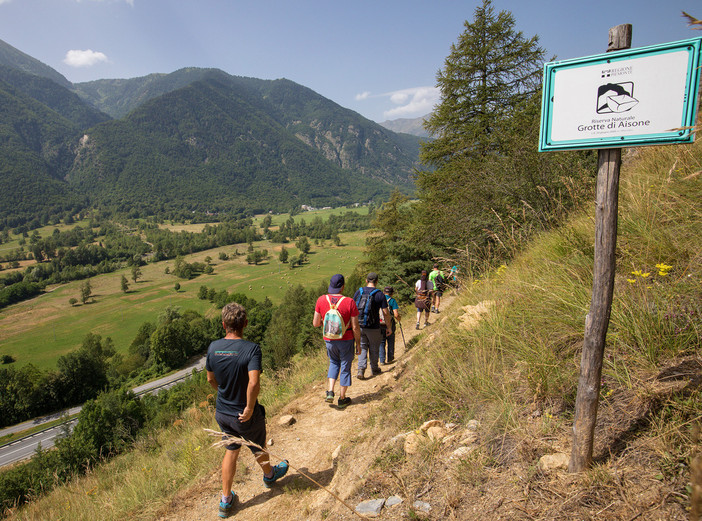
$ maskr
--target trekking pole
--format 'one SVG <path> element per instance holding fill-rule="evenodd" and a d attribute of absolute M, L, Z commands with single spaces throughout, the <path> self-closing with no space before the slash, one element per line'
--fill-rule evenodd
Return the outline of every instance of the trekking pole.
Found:
<path fill-rule="evenodd" d="M 404 333 L 402 327 L 401 322 L 398 322 L 399 327 L 401 332 L 402 340 L 403 338 L 403 343 L 405 351 L 406 351 L 407 348 L 405 340 Z"/>

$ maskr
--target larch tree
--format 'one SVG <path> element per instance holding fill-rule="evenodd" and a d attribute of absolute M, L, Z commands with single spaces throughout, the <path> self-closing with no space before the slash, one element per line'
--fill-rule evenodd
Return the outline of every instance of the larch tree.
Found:
<path fill-rule="evenodd" d="M 430 241 L 435 254 L 462 251 L 471 258 L 502 259 L 514 253 L 517 243 L 534 231 L 551 226 L 572 203 L 569 187 L 587 184 L 571 181 L 589 176 L 582 153 L 539 154 L 537 149 L 540 114 L 541 79 L 545 54 L 536 36 L 528 38 L 515 29 L 515 20 L 508 11 L 495 12 L 490 0 L 483 0 L 472 21 L 465 22 L 464 29 L 436 77 L 441 99 L 424 125 L 435 138 L 422 145 L 421 161 L 430 168 L 417 173 L 420 203 L 414 206 L 416 225 L 405 234 L 410 243 Z"/>
<path fill-rule="evenodd" d="M 458 159 L 480 158 L 490 154 L 502 152 L 505 139 L 504 123 L 510 119 L 524 102 L 540 89 L 542 70 L 545 52 L 538 44 L 538 37 L 525 38 L 521 32 L 515 31 L 515 21 L 510 12 L 502 11 L 496 14 L 490 0 L 484 0 L 482 6 L 476 8 L 474 20 L 464 24 L 465 30 L 451 47 L 451 54 L 446 58 L 444 68 L 437 73 L 437 85 L 441 92 L 440 102 L 425 124 L 435 139 L 425 144 L 422 150 L 422 159 L 424 163 L 440 168 Z"/>

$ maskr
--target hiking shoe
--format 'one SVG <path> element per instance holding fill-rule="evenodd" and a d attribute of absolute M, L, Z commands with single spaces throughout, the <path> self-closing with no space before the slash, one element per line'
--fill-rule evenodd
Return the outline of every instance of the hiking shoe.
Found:
<path fill-rule="evenodd" d="M 266 488 L 270 488 L 277 480 L 281 478 L 287 473 L 288 469 L 288 460 L 283 460 L 278 464 L 273 467 L 273 477 L 267 478 L 264 474 L 263 481 Z"/>
<path fill-rule="evenodd" d="M 375 376 L 382 374 L 382 370 L 379 368 L 376 370 L 372 370 L 372 375 Z"/>
<path fill-rule="evenodd" d="M 365 380 L 364 372 L 360 371 L 359 371 L 357 375 L 357 379 L 361 380 Z"/>
<path fill-rule="evenodd" d="M 329 403 L 333 403 L 334 399 L 334 391 L 327 391 L 326 394 L 325 402 Z"/>
<path fill-rule="evenodd" d="M 425 321 L 424 326 L 426 327 L 430 325 L 431 324 L 427 321 Z"/>
<path fill-rule="evenodd" d="M 220 500 L 219 509 L 219 514 L 218 514 L 220 518 L 226 518 L 230 516 L 237 501 L 237 497 L 235 493 L 231 490 L 231 495 L 232 497 L 230 501 L 226 503 Z"/>
<path fill-rule="evenodd" d="M 418 322 L 417 321 L 415 329 L 418 330 L 420 329 L 420 323 Z"/>
<path fill-rule="evenodd" d="M 386 360 L 388 361 L 384 364 L 387 365 L 391 364 L 395 362 L 394 358 L 392 358 L 388 360 Z"/>
<path fill-rule="evenodd" d="M 340 409 L 344 409 L 351 403 L 351 399 L 349 397 L 345 397 L 343 398 L 339 398 L 338 401 L 338 408 Z"/>

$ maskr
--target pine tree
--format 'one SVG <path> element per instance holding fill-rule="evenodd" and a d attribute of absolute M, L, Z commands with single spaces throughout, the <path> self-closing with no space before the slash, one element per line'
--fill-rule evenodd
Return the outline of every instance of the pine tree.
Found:
<path fill-rule="evenodd" d="M 557 219 L 557 212 L 571 204 L 570 194 L 565 186 L 588 175 L 579 156 L 575 154 L 546 155 L 537 152 L 541 79 L 545 52 L 539 45 L 537 36 L 527 38 L 515 29 L 515 20 L 509 12 L 496 13 L 490 0 L 485 0 L 476 10 L 473 21 L 465 23 L 465 30 L 458 38 L 437 77 L 442 98 L 425 125 L 435 139 L 424 144 L 421 153 L 423 163 L 433 168 L 417 173 L 420 203 L 413 206 L 413 227 L 402 234 L 408 245 L 430 243 L 435 255 L 455 255 L 461 249 L 464 256 L 484 259 L 509 256 L 515 247 L 504 245 L 511 240 L 522 240 L 533 230 L 541 229 Z M 526 231 L 516 239 L 514 228 Z M 509 238 L 499 237 L 505 233 L 511 234 Z"/>
<path fill-rule="evenodd" d="M 517 109 L 539 89 L 545 52 L 538 44 L 538 36 L 527 39 L 520 32 L 515 32 L 515 21 L 511 13 L 503 11 L 496 15 L 490 0 L 483 0 L 483 5 L 476 8 L 473 23 L 465 21 L 465 31 L 460 35 L 457 43 L 452 45 L 450 55 L 446 58 L 444 68 L 437 74 L 437 84 L 441 92 L 441 101 L 425 124 L 435 139 L 423 145 L 421 157 L 424 163 L 440 167 L 459 158 L 474 158 L 501 152 L 501 144 L 505 137 L 502 133 L 504 122 L 509 120 Z"/>

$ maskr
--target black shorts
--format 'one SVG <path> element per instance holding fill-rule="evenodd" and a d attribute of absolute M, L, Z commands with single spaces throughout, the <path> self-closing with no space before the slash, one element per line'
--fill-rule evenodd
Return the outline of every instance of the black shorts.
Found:
<path fill-rule="evenodd" d="M 240 437 L 252 442 L 262 448 L 265 448 L 266 436 L 265 409 L 262 405 L 257 403 L 252 416 L 249 420 L 243 423 L 239 421 L 238 416 L 232 416 L 216 412 L 215 418 L 222 431 L 226 434 Z M 242 445 L 238 443 L 233 443 L 225 447 L 229 450 L 238 450 Z M 255 454 L 261 451 L 260 448 L 248 445 L 251 452 Z"/>

